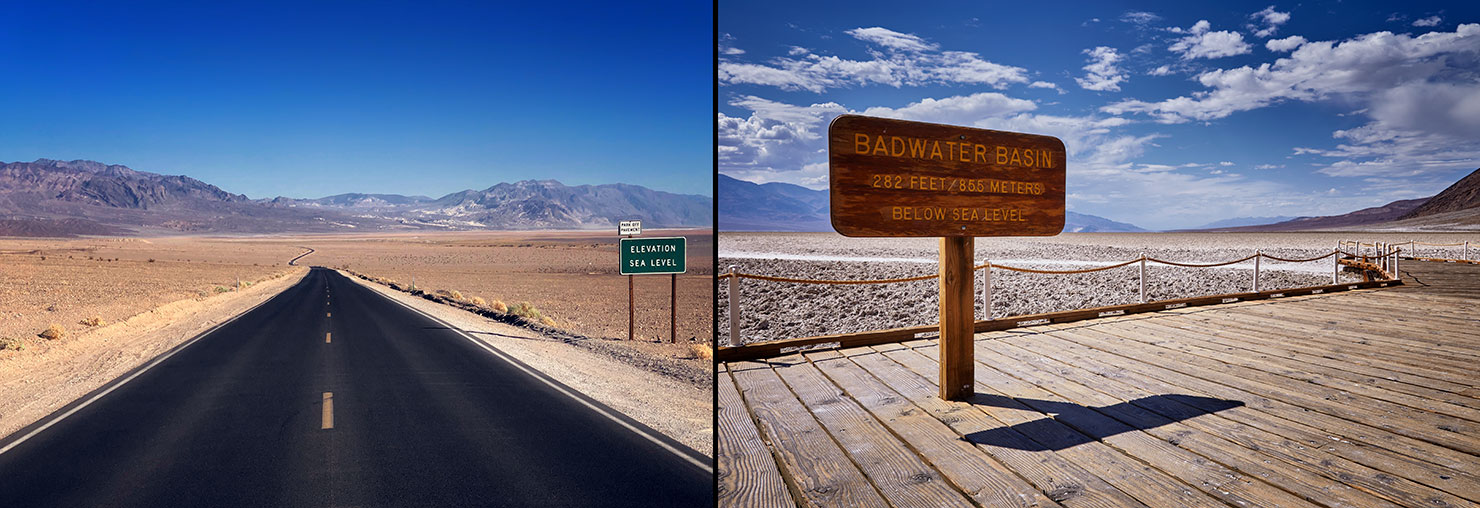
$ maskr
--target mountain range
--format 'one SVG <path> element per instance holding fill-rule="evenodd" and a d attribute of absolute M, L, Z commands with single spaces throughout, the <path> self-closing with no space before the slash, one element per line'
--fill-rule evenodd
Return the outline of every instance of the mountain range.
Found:
<path fill-rule="evenodd" d="M 1381 206 L 1367 208 L 1340 215 L 1296 218 L 1276 223 L 1250 226 L 1206 229 L 1210 231 L 1239 232 L 1313 231 L 1318 230 L 1382 230 L 1405 231 L 1472 231 L 1480 229 L 1480 170 L 1479 168 L 1434 196 L 1423 198 L 1395 201 Z"/>
<path fill-rule="evenodd" d="M 815 190 L 792 184 L 775 182 L 759 184 L 719 174 L 717 178 L 717 197 L 719 205 L 718 229 L 722 231 L 776 231 L 799 232 L 833 232 L 829 214 L 829 193 L 825 190 Z M 1064 232 L 1141 232 L 1148 231 L 1134 225 L 1085 214 L 1066 212 Z"/>
<path fill-rule="evenodd" d="M 619 220 L 642 219 L 646 227 L 708 227 L 713 221 L 713 200 L 705 196 L 676 194 L 625 184 L 566 186 L 555 180 L 530 180 L 497 184 L 484 190 L 465 190 L 436 198 L 390 194 L 343 194 L 313 199 L 280 197 L 254 200 L 189 177 L 163 175 L 85 160 L 69 161 L 42 159 L 32 162 L 0 163 L 0 236 L 65 236 L 81 234 L 163 234 L 185 232 L 236 233 L 317 232 L 371 230 L 468 229 L 589 229 L 614 228 Z"/>

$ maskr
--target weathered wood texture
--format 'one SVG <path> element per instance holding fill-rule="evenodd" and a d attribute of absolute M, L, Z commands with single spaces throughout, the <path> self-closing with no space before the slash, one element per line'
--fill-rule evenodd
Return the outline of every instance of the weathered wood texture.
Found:
<path fill-rule="evenodd" d="M 972 261 L 974 240 L 970 238 L 946 237 L 940 239 L 940 269 L 939 273 L 940 309 L 939 319 L 943 358 L 939 367 L 940 397 L 946 400 L 963 400 L 972 393 L 973 377 L 973 292 Z"/>
<path fill-rule="evenodd" d="M 1065 215 L 1065 146 L 1055 137 L 849 115 L 838 116 L 829 126 L 830 206 L 833 229 L 846 236 L 974 237 L 985 236 L 1052 236 L 1062 231 Z"/>
<path fill-rule="evenodd" d="M 945 504 L 1069 506 L 1476 506 L 1480 499 L 1480 368 L 1480 266 L 1409 261 L 1401 266 L 1408 284 L 1400 288 L 1310 295 L 1145 313 L 980 333 L 972 340 L 974 393 L 961 402 L 939 400 L 940 341 L 932 338 L 791 355 L 771 362 L 743 362 L 719 376 L 743 389 L 721 393 L 720 457 L 721 499 L 771 500 L 785 493 L 801 506 L 875 501 L 869 490 L 893 505 Z M 796 488 L 782 492 L 772 469 Z M 780 460 L 774 470 L 756 459 Z M 756 489 L 737 485 L 753 477 Z"/>

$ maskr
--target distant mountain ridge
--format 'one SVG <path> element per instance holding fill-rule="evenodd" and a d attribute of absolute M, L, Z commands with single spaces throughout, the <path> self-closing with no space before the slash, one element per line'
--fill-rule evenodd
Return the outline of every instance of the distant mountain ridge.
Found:
<path fill-rule="evenodd" d="M 814 190 L 792 184 L 775 182 L 760 184 L 717 174 L 719 212 L 717 226 L 720 231 L 833 232 L 829 214 L 829 193 L 825 190 Z M 1134 225 L 1085 214 L 1066 212 L 1064 232 L 1142 232 L 1147 231 Z"/>
<path fill-rule="evenodd" d="M 1208 231 L 1237 232 L 1263 232 L 1370 229 L 1383 230 L 1473 230 L 1480 229 L 1480 169 L 1476 169 L 1433 197 L 1395 201 L 1378 207 L 1371 207 L 1340 215 L 1298 218 L 1278 223 L 1253 226 L 1208 229 Z"/>
<path fill-rule="evenodd" d="M 1278 216 L 1272 217 L 1238 217 L 1219 220 L 1189 229 L 1195 230 L 1199 230 L 1225 228 L 1271 224 L 1293 220 L 1301 218 L 1302 217 Z"/>
<path fill-rule="evenodd" d="M 532 180 L 497 184 L 486 189 L 458 191 L 436 199 L 424 196 L 352 193 L 309 199 L 281 197 L 253 200 L 186 176 L 161 175 L 87 160 L 67 161 L 42 159 L 32 162 L 0 163 L 0 235 L 35 236 L 62 236 L 80 234 L 125 234 L 129 232 L 209 232 L 232 233 L 319 232 L 354 230 L 482 229 L 575 229 L 614 228 L 619 220 L 639 219 L 649 228 L 711 226 L 713 201 L 710 197 L 670 193 L 627 184 L 566 186 L 555 180 Z"/>

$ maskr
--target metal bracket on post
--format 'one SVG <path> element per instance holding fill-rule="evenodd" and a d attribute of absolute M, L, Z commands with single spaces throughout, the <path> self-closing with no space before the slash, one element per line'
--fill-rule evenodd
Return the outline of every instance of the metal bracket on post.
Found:
<path fill-rule="evenodd" d="M 940 299 L 939 380 L 940 397 L 945 400 L 954 401 L 964 400 L 974 393 L 973 323 L 972 286 L 975 277 L 971 273 L 974 237 L 942 237 L 940 241 L 939 276 Z"/>
<path fill-rule="evenodd" d="M 739 326 L 740 318 L 738 305 L 739 299 L 739 279 L 736 275 L 736 265 L 729 265 L 729 271 L 730 275 L 728 296 L 730 329 L 730 346 L 739 346 L 744 344 L 739 335 Z"/>

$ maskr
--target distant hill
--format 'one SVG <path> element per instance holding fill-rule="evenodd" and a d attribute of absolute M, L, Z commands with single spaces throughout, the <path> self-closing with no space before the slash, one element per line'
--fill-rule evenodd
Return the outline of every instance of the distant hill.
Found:
<path fill-rule="evenodd" d="M 1066 212 L 1064 233 L 1116 232 L 1146 232 L 1149 231 L 1132 224 L 1114 221 L 1102 217 L 1074 212 Z"/>
<path fill-rule="evenodd" d="M 1426 202 L 1400 218 L 1411 219 L 1465 210 L 1472 210 L 1480 208 L 1480 169 L 1479 168 L 1431 198 Z"/>
<path fill-rule="evenodd" d="M 814 190 L 788 183 L 774 183 L 758 184 L 718 174 L 717 179 L 718 188 L 716 196 L 719 206 L 717 228 L 723 231 L 775 231 L 820 232 L 833 231 L 829 217 L 829 195 L 827 190 Z"/>
<path fill-rule="evenodd" d="M 1367 208 L 1345 214 L 1332 216 L 1303 217 L 1277 223 L 1253 226 L 1222 228 L 1209 230 L 1223 232 L 1268 232 L 1334 230 L 1347 229 L 1375 224 L 1394 220 L 1407 214 L 1421 205 L 1430 198 L 1394 201 L 1383 206 Z"/>
<path fill-rule="evenodd" d="M 1215 221 L 1190 229 L 1195 230 L 1215 229 L 1273 224 L 1297 219 L 1301 217 L 1277 216 L 1274 217 L 1239 217 Z"/>
<path fill-rule="evenodd" d="M 32 162 L 0 163 L 0 236 L 63 236 L 99 234 L 240 233 L 312 232 L 438 229 L 575 229 L 614 228 L 619 220 L 641 219 L 647 227 L 709 227 L 713 222 L 712 199 L 704 196 L 674 194 L 626 184 L 566 186 L 554 180 L 501 183 L 485 189 L 455 192 L 437 199 L 421 196 L 351 193 L 311 199 L 287 198 L 253 200 L 186 176 L 160 175 L 86 160 L 64 161 L 42 159 Z"/>
<path fill-rule="evenodd" d="M 829 215 L 829 193 L 825 190 L 814 190 L 792 184 L 776 183 L 758 184 L 720 174 L 717 178 L 718 188 L 717 197 L 719 205 L 718 229 L 722 231 L 777 231 L 800 232 L 833 232 Z M 1067 212 L 1064 232 L 1142 232 L 1146 230 L 1133 225 L 1109 220 L 1097 216 Z"/>

